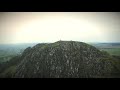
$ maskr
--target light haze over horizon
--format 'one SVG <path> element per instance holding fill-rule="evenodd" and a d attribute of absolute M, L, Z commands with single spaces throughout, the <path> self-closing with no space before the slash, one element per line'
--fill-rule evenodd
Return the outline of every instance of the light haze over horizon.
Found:
<path fill-rule="evenodd" d="M 51 42 L 55 42 L 60 40 L 64 40 L 66 41 L 70 40 L 74 41 L 91 42 L 120 42 L 120 13 L 118 12 L 1 12 L 0 15 L 0 44 L 6 44 L 25 43 L 32 43 Z"/>

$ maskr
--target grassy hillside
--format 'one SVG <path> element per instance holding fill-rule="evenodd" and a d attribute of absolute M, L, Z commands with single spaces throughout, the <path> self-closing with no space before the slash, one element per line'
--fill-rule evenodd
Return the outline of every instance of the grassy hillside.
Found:
<path fill-rule="evenodd" d="M 14 66 L 11 66 L 7 68 L 1 73 L 0 74 L 0 78 L 11 78 L 11 77 L 14 73 L 16 70 L 16 65 L 12 65 Z"/>

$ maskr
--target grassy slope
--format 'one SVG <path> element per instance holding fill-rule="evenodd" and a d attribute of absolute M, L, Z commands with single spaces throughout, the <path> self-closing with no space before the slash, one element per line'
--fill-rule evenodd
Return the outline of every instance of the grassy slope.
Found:
<path fill-rule="evenodd" d="M 16 70 L 16 65 L 14 65 L 9 67 L 5 70 L 5 71 L 0 74 L 0 77 L 3 78 L 11 78 L 11 77 L 14 73 Z"/>
<path fill-rule="evenodd" d="M 12 74 L 14 73 L 16 69 L 16 65 L 12 66 L 11 66 L 5 70 L 5 71 L 0 74 L 0 77 L 3 78 L 11 78 Z"/>

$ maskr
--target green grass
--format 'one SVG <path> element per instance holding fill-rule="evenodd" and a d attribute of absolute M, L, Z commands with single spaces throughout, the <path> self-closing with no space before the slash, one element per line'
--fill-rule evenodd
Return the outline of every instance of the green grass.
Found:
<path fill-rule="evenodd" d="M 120 56 L 120 48 L 103 48 L 99 50 L 103 50 L 106 51 L 111 55 L 115 55 Z"/>
<path fill-rule="evenodd" d="M 16 69 L 16 65 L 12 65 L 14 66 L 11 66 L 4 71 L 5 72 L 0 73 L 0 78 L 11 78 L 11 77 L 14 73 Z"/>

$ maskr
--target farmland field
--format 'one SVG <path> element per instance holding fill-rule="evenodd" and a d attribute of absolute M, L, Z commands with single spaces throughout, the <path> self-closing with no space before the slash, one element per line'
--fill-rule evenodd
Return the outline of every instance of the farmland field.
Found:
<path fill-rule="evenodd" d="M 102 50 L 107 51 L 109 54 L 114 55 L 120 56 L 120 48 L 103 48 L 99 50 Z"/>
<path fill-rule="evenodd" d="M 111 56 L 112 55 L 120 56 L 120 43 L 89 43 L 92 45 L 99 49 L 99 50 L 108 52 Z"/>

